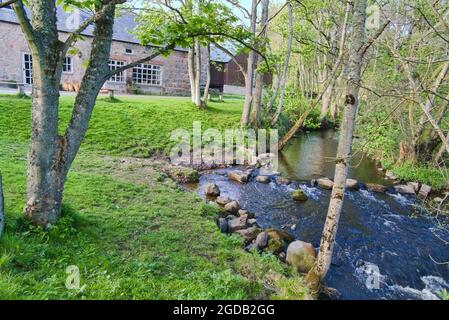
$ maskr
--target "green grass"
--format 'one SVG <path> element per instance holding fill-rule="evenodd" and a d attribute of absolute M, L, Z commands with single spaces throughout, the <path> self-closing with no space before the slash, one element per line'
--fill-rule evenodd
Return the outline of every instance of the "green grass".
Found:
<path fill-rule="evenodd" d="M 437 189 L 442 189 L 446 187 L 449 180 L 448 173 L 445 169 L 440 169 L 436 167 L 419 166 L 409 162 L 406 162 L 401 165 L 395 165 L 390 168 L 400 179 L 407 181 L 414 181 L 422 183 L 427 184 Z"/>
<path fill-rule="evenodd" d="M 216 209 L 204 204 L 198 196 L 192 193 L 181 191 L 175 183 L 161 175 L 162 162 L 152 159 L 138 159 L 130 156 L 145 156 L 168 149 L 171 144 L 169 137 L 172 129 L 180 127 L 191 128 L 193 120 L 200 120 L 204 125 L 224 128 L 238 124 L 241 106 L 237 102 L 211 103 L 207 111 L 196 110 L 185 98 L 146 97 L 120 98 L 118 102 L 100 98 L 95 108 L 86 139 L 69 175 L 65 191 L 63 217 L 49 232 L 30 226 L 22 216 L 25 197 L 26 171 L 26 153 L 29 133 L 30 111 L 30 100 L 14 97 L 0 96 L 0 167 L 3 177 L 6 205 L 6 231 L 0 242 L 0 299 L 215 299 L 306 298 L 303 280 L 271 255 L 248 254 L 244 252 L 239 237 L 222 235 L 214 224 Z M 65 286 L 67 266 L 76 265 L 80 271 L 82 290 L 68 290 Z M 73 98 L 63 96 L 60 111 L 61 120 L 65 123 L 68 119 Z"/>

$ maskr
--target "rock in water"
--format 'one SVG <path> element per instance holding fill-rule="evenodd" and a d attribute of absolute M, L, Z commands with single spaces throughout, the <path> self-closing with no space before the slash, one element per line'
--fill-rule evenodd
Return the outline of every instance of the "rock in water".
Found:
<path fill-rule="evenodd" d="M 345 185 L 346 189 L 351 190 L 357 190 L 358 188 L 358 181 L 354 179 L 347 179 Z"/>
<path fill-rule="evenodd" d="M 286 260 L 289 264 L 293 266 L 301 273 L 306 273 L 310 271 L 315 261 L 316 257 L 316 253 L 314 248 L 312 244 L 301 241 L 296 241 L 291 243 L 288 247 Z"/>
<path fill-rule="evenodd" d="M 247 229 L 244 229 L 238 230 L 234 233 L 243 237 L 246 243 L 252 242 L 258 235 L 261 232 L 260 229 L 254 226 Z"/>
<path fill-rule="evenodd" d="M 221 197 L 217 197 L 216 202 L 219 205 L 224 206 L 232 201 L 227 197 L 225 197 L 219 196 Z"/>
<path fill-rule="evenodd" d="M 228 212 L 233 214 L 236 215 L 238 214 L 240 208 L 238 203 L 236 202 L 238 201 L 232 201 L 228 203 L 224 206 L 224 209 Z"/>
<path fill-rule="evenodd" d="M 218 221 L 218 225 L 221 232 L 223 233 L 227 233 L 228 231 L 228 221 L 226 219 L 222 218 L 221 217 Z"/>
<path fill-rule="evenodd" d="M 290 179 L 284 177 L 278 176 L 275 179 L 276 183 L 280 185 L 287 185 L 291 183 Z"/>
<path fill-rule="evenodd" d="M 208 196 L 215 197 L 220 195 L 220 190 L 218 186 L 214 183 L 207 183 L 204 190 L 205 195 Z"/>
<path fill-rule="evenodd" d="M 399 193 L 402 194 L 407 194 L 414 195 L 416 194 L 413 185 L 396 185 L 395 187 L 394 185 L 394 190 Z"/>
<path fill-rule="evenodd" d="M 268 242 L 268 235 L 266 232 L 262 232 L 258 234 L 256 238 L 255 243 L 258 249 L 263 249 L 267 246 Z"/>
<path fill-rule="evenodd" d="M 229 233 L 233 233 L 239 230 L 245 229 L 247 225 L 247 217 L 243 217 L 237 217 L 229 221 L 228 222 L 228 231 Z"/>
<path fill-rule="evenodd" d="M 248 210 L 241 209 L 239 210 L 238 211 L 238 216 L 247 216 L 249 220 L 250 219 L 254 219 L 255 217 L 255 215 L 254 214 L 247 211 Z"/>
<path fill-rule="evenodd" d="M 281 239 L 275 238 L 277 239 L 270 239 L 268 240 L 268 244 L 266 248 L 266 251 L 271 253 L 275 255 L 277 255 L 282 252 L 283 249 L 284 251 L 285 243 Z"/>
<path fill-rule="evenodd" d="M 320 188 L 327 190 L 331 190 L 333 187 L 333 181 L 328 178 L 321 178 L 317 180 L 317 182 Z"/>
<path fill-rule="evenodd" d="M 267 228 L 266 232 L 268 236 L 268 243 L 266 249 L 266 251 L 271 253 L 277 255 L 281 252 L 286 248 L 288 243 L 294 241 L 294 237 L 289 234 L 285 231 L 282 230 L 268 229 Z"/>
<path fill-rule="evenodd" d="M 419 183 L 415 182 L 408 182 L 407 185 L 408 186 L 412 187 L 414 190 L 416 194 L 419 191 L 420 187 Z"/>
<path fill-rule="evenodd" d="M 270 183 L 270 177 L 268 176 L 257 176 L 256 179 L 257 182 L 261 183 L 266 184 Z"/>
<path fill-rule="evenodd" d="M 302 189 L 298 189 L 298 190 L 293 191 L 291 195 L 293 200 L 297 201 L 304 202 L 308 200 L 308 196 L 307 195 Z"/>
<path fill-rule="evenodd" d="M 387 187 L 379 184 L 373 184 L 367 183 L 366 186 L 366 190 L 371 191 L 369 192 L 383 193 L 387 193 L 385 192 L 389 189 Z"/>
<path fill-rule="evenodd" d="M 424 199 L 426 199 L 429 195 L 431 193 L 432 189 L 431 187 L 425 184 L 423 184 L 420 189 L 419 192 L 419 196 Z"/>
<path fill-rule="evenodd" d="M 247 223 L 248 223 L 249 226 L 257 226 L 257 220 L 253 218 L 252 219 L 248 219 Z"/>
<path fill-rule="evenodd" d="M 228 179 L 239 183 L 244 183 L 248 182 L 250 174 L 250 172 L 234 171 L 228 173 Z"/>

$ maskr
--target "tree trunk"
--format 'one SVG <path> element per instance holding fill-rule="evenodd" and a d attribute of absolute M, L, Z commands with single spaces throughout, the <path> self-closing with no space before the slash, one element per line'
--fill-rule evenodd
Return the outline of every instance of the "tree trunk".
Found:
<path fill-rule="evenodd" d="M 209 91 L 211 82 L 211 72 L 210 67 L 211 69 L 210 56 L 211 51 L 210 48 L 210 44 L 208 44 L 207 48 L 206 67 L 207 68 L 206 73 L 206 82 L 204 90 L 203 99 L 203 106 L 205 107 L 207 104 L 208 99 L 209 95 Z"/>
<path fill-rule="evenodd" d="M 446 146 L 448 143 L 449 145 L 449 135 L 448 133 L 445 140 L 446 142 L 446 144 L 444 142 L 441 146 L 439 150 L 435 156 L 434 158 L 434 162 L 438 164 L 443 156 L 446 150 Z"/>
<path fill-rule="evenodd" d="M 243 127 L 248 125 L 253 95 L 254 77 L 254 68 L 256 53 L 253 49 L 248 53 L 247 66 L 245 81 L 245 97 L 242 115 L 240 125 Z M 257 10 L 258 0 L 252 0 L 251 18 L 250 25 L 250 31 L 254 36 L 256 32 L 257 14 Z"/>
<path fill-rule="evenodd" d="M 253 96 L 253 100 L 250 121 L 251 127 L 258 127 L 259 125 L 260 119 L 259 119 L 262 102 L 262 98 L 264 82 L 264 74 L 260 72 L 256 72 L 255 86 Z M 268 28 L 268 20 L 269 0 L 262 0 L 262 15 L 260 24 L 261 28 L 260 36 L 262 39 L 262 43 L 266 37 Z M 263 57 L 258 54 L 256 56 L 257 61 L 256 66 L 256 70 L 263 61 Z"/>
<path fill-rule="evenodd" d="M 200 108 L 202 107 L 201 94 L 201 48 L 200 44 L 198 40 L 195 40 L 195 71 L 194 69 L 195 75 L 195 100 L 194 102 L 196 106 Z"/>
<path fill-rule="evenodd" d="M 326 220 L 322 236 L 319 253 L 316 261 L 312 269 L 307 275 L 306 280 L 311 290 L 313 295 L 317 296 L 322 281 L 326 275 L 331 263 L 333 249 L 338 228 L 338 225 L 344 199 L 345 186 L 352 149 L 353 132 L 357 110 L 359 102 L 359 93 L 361 77 L 361 70 L 364 54 L 364 45 L 366 16 L 367 0 L 356 0 L 354 3 L 354 38 L 351 52 L 350 53 L 350 75 L 348 81 L 348 93 L 346 97 L 344 115 L 340 132 L 339 142 L 336 160 L 336 168 L 335 172 L 334 183 Z"/>
<path fill-rule="evenodd" d="M 195 48 L 194 46 L 189 48 L 188 53 L 188 70 L 190 85 L 191 95 L 191 99 L 192 103 L 195 103 L 196 99 L 195 94 L 196 96 L 195 83 L 196 83 L 195 76 L 195 67 L 194 69 L 195 61 Z"/>
<path fill-rule="evenodd" d="M 272 120 L 272 125 L 275 125 L 278 121 L 283 108 L 283 103 L 285 94 L 285 90 L 288 74 L 288 70 L 291 53 L 292 49 L 293 37 L 293 6 L 289 1 L 288 8 L 288 12 L 289 22 L 288 26 L 289 32 L 287 50 L 284 62 L 283 69 L 280 82 L 279 97 L 278 106 L 275 114 Z"/>
<path fill-rule="evenodd" d="M 332 69 L 329 73 L 330 78 L 329 80 L 329 84 L 323 96 L 321 112 L 320 116 L 322 123 L 326 122 L 326 117 L 329 117 L 334 122 L 337 110 L 337 105 L 331 106 L 332 98 L 334 91 L 335 84 L 340 76 L 341 73 L 339 74 Z M 351 12 L 352 5 L 349 1 L 346 6 L 345 15 L 343 23 L 341 30 L 340 39 L 338 50 L 339 50 L 337 59 L 334 65 L 340 65 L 343 58 L 346 41 L 346 37 L 348 26 L 350 12 Z"/>
<path fill-rule="evenodd" d="M 58 136 L 59 88 L 65 54 L 63 43 L 59 41 L 56 25 L 56 9 L 54 1 L 35 1 L 31 13 L 31 24 L 27 17 L 21 1 L 13 5 L 30 48 L 33 59 L 32 120 L 28 158 L 27 199 L 24 211 L 28 219 L 34 224 L 46 227 L 56 222 L 60 218 L 64 186 L 68 172 L 86 132 L 88 124 L 96 97 L 105 80 L 103 76 L 109 72 L 108 64 L 115 9 L 115 5 L 110 5 L 103 15 L 95 21 L 95 29 L 92 42 L 92 48 L 90 62 L 82 81 L 80 90 L 76 98 L 72 116 L 64 136 Z"/>
<path fill-rule="evenodd" d="M 4 227 L 4 198 L 3 189 L 2 176 L 0 172 L 0 240 L 1 238 L 3 233 Z"/>
<path fill-rule="evenodd" d="M 62 65 L 60 61 L 60 44 L 56 24 L 56 10 L 55 3 L 51 1 L 39 1 L 34 4 L 31 14 L 31 25 L 20 23 L 29 43 L 33 60 L 33 77 L 31 119 L 31 130 L 28 154 L 27 199 L 24 211 L 26 216 L 34 224 L 45 226 L 55 222 L 59 219 L 61 211 L 62 193 L 64 182 L 61 178 L 61 165 L 59 156 L 61 145 L 58 130 L 59 87 L 62 71 Z M 19 21 L 24 22 L 24 15 L 22 2 L 14 5 Z"/>
<path fill-rule="evenodd" d="M 287 144 L 290 139 L 299 131 L 307 117 L 311 113 L 318 103 L 323 96 L 325 91 L 332 81 L 329 81 L 325 87 L 324 90 L 316 100 L 311 105 L 300 117 L 295 124 L 279 142 L 278 145 L 278 150 L 282 150 Z M 345 21 L 341 38 L 340 43 L 340 52 L 337 60 L 335 64 L 332 69 L 331 76 L 332 80 L 336 75 L 343 60 L 344 54 L 343 54 L 346 37 L 346 32 L 347 24 L 351 10 L 352 6 L 352 2 L 348 2 L 345 17 Z M 313 87 L 314 86 L 310 85 L 310 93 L 313 97 Z"/>

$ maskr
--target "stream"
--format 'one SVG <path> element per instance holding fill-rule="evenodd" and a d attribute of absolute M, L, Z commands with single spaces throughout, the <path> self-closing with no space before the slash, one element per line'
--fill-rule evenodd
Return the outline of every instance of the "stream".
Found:
<path fill-rule="evenodd" d="M 445 289 L 449 291 L 449 265 L 440 263 L 449 261 L 449 230 L 440 225 L 448 221 L 428 215 L 414 196 L 406 196 L 390 193 L 382 194 L 360 190 L 347 191 L 341 217 L 331 266 L 325 281 L 326 286 L 338 289 L 341 299 L 438 299 L 438 293 Z M 202 174 L 197 191 L 203 197 L 201 186 L 209 182 L 215 182 L 219 187 L 222 194 L 238 201 L 242 207 L 256 214 L 258 223 L 263 228 L 297 225 L 295 230 L 285 229 L 299 240 L 310 242 L 318 249 L 331 192 L 310 185 L 310 180 L 325 176 L 333 178 L 335 162 L 331 159 L 335 157 L 338 141 L 335 133 L 330 130 L 308 133 L 295 138 L 279 160 L 279 170 L 283 176 L 291 178 L 294 182 L 287 186 L 274 183 L 264 184 L 258 183 L 253 180 L 246 184 L 238 184 L 227 180 L 227 174 L 231 169 L 222 169 Z M 358 154 L 352 160 L 349 177 L 365 183 L 375 183 L 391 186 L 391 182 L 386 181 L 383 173 L 378 171 L 374 162 L 362 154 Z M 309 196 L 309 201 L 302 203 L 291 200 L 291 192 L 300 186 Z"/>

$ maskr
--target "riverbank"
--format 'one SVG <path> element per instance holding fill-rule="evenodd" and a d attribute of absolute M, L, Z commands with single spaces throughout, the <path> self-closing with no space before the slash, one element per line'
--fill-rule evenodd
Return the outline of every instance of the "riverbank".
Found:
<path fill-rule="evenodd" d="M 449 270 L 444 262 L 449 260 L 447 248 L 449 240 L 448 218 L 431 215 L 420 204 L 416 196 L 408 193 L 404 186 L 387 187 L 349 180 L 344 205 L 330 270 L 325 282 L 326 286 L 338 289 L 340 299 L 441 299 L 449 288 Z M 246 249 L 262 252 L 272 252 L 283 262 L 287 261 L 299 268 L 307 270 L 310 266 L 304 258 L 314 256 L 319 248 L 322 230 L 327 211 L 333 181 L 327 178 L 310 181 L 298 181 L 288 176 L 262 175 L 255 169 L 233 167 L 205 172 L 201 175 L 199 184 L 189 189 L 196 191 L 207 203 L 211 201 L 221 208 L 218 226 L 223 233 L 235 233 L 246 240 Z M 289 251 L 296 252 L 300 260 L 289 259 Z"/>
<path fill-rule="evenodd" d="M 217 208 L 204 204 L 199 196 L 182 190 L 165 172 L 167 163 L 158 157 L 147 157 L 170 149 L 170 131 L 177 128 L 191 129 L 193 120 L 201 120 L 205 126 L 224 128 L 237 126 L 241 108 L 240 102 L 212 103 L 206 111 L 198 110 L 185 99 L 155 98 L 109 102 L 101 97 L 98 102 L 85 141 L 69 175 L 65 192 L 63 218 L 48 232 L 32 227 L 23 219 L 22 210 L 25 201 L 26 161 L 30 115 L 30 100 L 0 96 L 0 167 L 3 177 L 6 208 L 6 231 L 0 242 L 0 297 L 6 299 L 306 299 L 307 293 L 301 277 L 271 255 L 248 254 L 243 249 L 243 240 L 238 237 L 221 234 L 215 223 Z M 65 286 L 68 266 L 76 266 L 80 272 L 80 289 L 69 290 Z M 60 110 L 60 118 L 66 122 L 70 114 L 71 97 L 63 97 Z"/>

